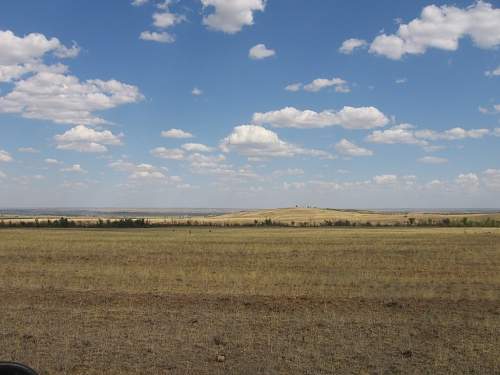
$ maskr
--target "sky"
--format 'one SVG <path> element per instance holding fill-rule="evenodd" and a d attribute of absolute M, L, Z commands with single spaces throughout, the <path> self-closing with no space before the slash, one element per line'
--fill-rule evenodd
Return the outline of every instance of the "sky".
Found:
<path fill-rule="evenodd" d="M 347 208 L 500 208 L 500 8 L 495 1 L 444 1 L 280 0 L 124 0 L 92 2 L 84 0 L 4 0 L 0 6 L 0 207 L 207 207 L 252 208 L 303 206 Z"/>

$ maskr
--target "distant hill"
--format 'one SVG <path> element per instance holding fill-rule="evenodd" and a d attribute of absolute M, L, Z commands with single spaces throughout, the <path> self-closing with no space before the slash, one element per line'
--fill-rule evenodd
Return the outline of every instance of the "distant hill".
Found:
<path fill-rule="evenodd" d="M 226 225 L 237 224 L 243 225 L 254 224 L 284 224 L 302 226 L 330 223 L 330 225 L 341 221 L 340 225 L 356 223 L 377 225 L 378 224 L 390 224 L 427 223 L 431 220 L 435 225 L 447 219 L 456 222 L 462 221 L 465 217 L 469 222 L 483 222 L 489 218 L 496 221 L 500 221 L 500 212 L 465 211 L 461 212 L 387 211 L 353 210 L 310 208 L 280 208 L 276 209 L 244 210 L 232 212 L 228 210 L 183 210 L 144 210 L 127 210 L 123 209 L 105 210 L 57 210 L 40 212 L 27 210 L 20 211 L 15 213 L 0 212 L 0 221 L 5 222 L 33 222 L 37 219 L 42 220 L 54 220 L 64 217 L 77 223 L 97 223 L 99 219 L 108 220 L 118 220 L 124 218 L 146 219 L 151 224 L 209 224 Z"/>
<path fill-rule="evenodd" d="M 216 222 L 222 222 L 248 224 L 256 221 L 260 222 L 270 218 L 273 222 L 289 223 L 319 223 L 328 220 L 334 221 L 345 220 L 363 223 L 370 222 L 374 224 L 379 223 L 383 224 L 408 222 L 410 218 L 417 220 L 441 220 L 447 218 L 454 220 L 466 217 L 470 220 L 484 220 L 489 217 L 496 220 L 500 220 L 500 213 L 468 212 L 390 212 L 359 210 L 344 210 L 313 208 L 282 208 L 278 209 L 252 210 L 232 213 L 210 217 L 198 218 L 200 220 L 204 220 Z"/>

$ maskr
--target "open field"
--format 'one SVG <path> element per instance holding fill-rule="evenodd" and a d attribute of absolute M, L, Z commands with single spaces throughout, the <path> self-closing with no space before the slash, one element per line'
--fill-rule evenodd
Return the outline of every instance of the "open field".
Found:
<path fill-rule="evenodd" d="M 0 235 L 0 359 L 26 362 L 46 374 L 308 374 L 463 373 L 486 374 L 500 373 L 500 229 L 466 228 L 410 228 L 358 229 L 282 228 L 183 228 L 118 230 L 2 229 Z"/>
<path fill-rule="evenodd" d="M 0 223 L 16 223 L 23 222 L 32 223 L 36 220 L 44 221 L 49 220 L 53 221 L 63 217 L 83 225 L 94 224 L 99 220 L 115 220 L 126 217 L 137 218 L 143 218 L 154 224 L 190 223 L 205 225 L 209 224 L 218 225 L 251 225 L 269 220 L 276 224 L 282 224 L 296 226 L 309 226 L 320 225 L 327 221 L 347 221 L 358 224 L 405 225 L 412 219 L 417 223 L 426 223 L 430 220 L 436 224 L 444 219 L 458 222 L 466 218 L 472 223 L 483 222 L 487 219 L 500 222 L 500 212 L 493 211 L 489 212 L 435 212 L 413 211 L 396 211 L 392 212 L 357 210 L 343 210 L 312 208 L 282 208 L 280 209 L 269 209 L 229 212 L 231 213 L 204 214 L 200 212 L 194 214 L 190 212 L 164 215 L 159 210 L 146 211 L 148 210 L 102 211 L 99 216 L 96 212 L 89 212 L 89 215 L 85 215 L 83 210 L 79 216 L 71 215 L 72 211 L 61 211 L 59 215 L 21 214 L 6 214 L 0 215 Z"/>
<path fill-rule="evenodd" d="M 261 221 L 268 219 L 274 221 L 288 224 L 293 223 L 297 224 L 304 223 L 318 224 L 328 220 L 332 221 L 341 220 L 348 220 L 352 222 L 361 223 L 369 222 L 373 224 L 384 224 L 407 223 L 409 218 L 413 218 L 417 221 L 426 221 L 430 219 L 435 221 L 439 221 L 445 218 L 452 220 L 459 220 L 465 217 L 472 221 L 482 221 L 488 218 L 495 220 L 500 220 L 500 213 L 454 212 L 456 213 L 422 212 L 393 212 L 371 211 L 345 210 L 340 210 L 313 208 L 286 208 L 284 209 L 258 210 L 254 211 L 245 211 L 215 216 L 211 218 L 204 218 L 213 222 L 219 222 L 248 224 L 252 223 L 256 220 Z"/>

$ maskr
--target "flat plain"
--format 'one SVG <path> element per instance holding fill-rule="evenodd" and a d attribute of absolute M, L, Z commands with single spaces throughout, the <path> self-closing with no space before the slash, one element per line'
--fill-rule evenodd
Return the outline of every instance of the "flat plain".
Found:
<path fill-rule="evenodd" d="M 411 217 L 417 223 L 426 223 L 430 221 L 436 224 L 445 220 L 460 222 L 465 218 L 471 223 L 480 223 L 486 220 L 500 221 L 500 211 L 496 210 L 488 211 L 471 211 L 467 212 L 447 211 L 408 211 L 346 210 L 315 208 L 304 208 L 294 207 L 289 208 L 250 210 L 235 211 L 227 213 L 201 214 L 194 215 L 188 210 L 183 213 L 163 212 L 159 210 L 144 209 L 140 210 L 128 209 L 121 212 L 117 212 L 111 209 L 105 209 L 99 212 L 89 212 L 81 210 L 79 215 L 74 215 L 74 210 L 62 210 L 55 216 L 53 211 L 51 215 L 30 212 L 0 213 L 0 224 L 17 223 L 21 222 L 34 223 L 36 219 L 41 222 L 58 219 L 62 216 L 79 224 L 94 224 L 99 220 L 118 220 L 122 218 L 143 218 L 153 224 L 186 224 L 227 226 L 242 225 L 252 225 L 269 220 L 276 224 L 284 224 L 290 226 L 313 226 L 322 225 L 326 221 L 348 221 L 354 224 L 389 225 L 406 225 Z"/>
<path fill-rule="evenodd" d="M 0 359 L 26 362 L 44 374 L 376 374 L 410 373 L 457 374 L 461 373 L 488 374 L 500 373 L 500 228 L 205 228 L 182 228 L 107 230 L 75 229 L 1 229 L 0 237 Z"/>

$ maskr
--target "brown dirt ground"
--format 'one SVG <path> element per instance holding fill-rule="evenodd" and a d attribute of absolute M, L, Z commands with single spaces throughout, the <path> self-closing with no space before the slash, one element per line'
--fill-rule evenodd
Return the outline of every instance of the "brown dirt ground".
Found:
<path fill-rule="evenodd" d="M 286 288 L 268 295 L 266 290 L 251 293 L 235 287 L 235 292 L 228 292 L 228 280 L 208 293 L 168 291 L 152 292 L 141 286 L 121 291 L 103 289 L 97 281 L 89 286 L 78 288 L 66 282 L 65 275 L 54 276 L 61 263 L 73 262 L 72 280 L 77 277 L 81 253 L 94 251 L 85 231 L 0 231 L 0 304 L 0 359 L 26 362 L 45 374 L 374 374 L 500 374 L 500 291 L 498 282 L 500 251 L 500 232 L 470 231 L 466 244 L 457 230 L 423 231 L 421 236 L 450 243 L 449 258 L 454 268 L 463 267 L 461 273 L 480 266 L 483 282 L 465 277 L 461 289 L 478 288 L 483 294 L 458 293 L 457 281 L 449 282 L 448 291 L 432 297 L 416 290 L 394 294 L 375 283 L 373 296 L 363 285 L 363 296 L 341 297 L 335 293 L 306 293 L 286 297 Z M 313 241 L 318 236 L 318 248 L 360 251 L 362 240 L 352 239 L 350 235 L 374 236 L 385 242 L 387 257 L 395 256 L 391 263 L 396 271 L 418 260 L 412 252 L 406 260 L 398 260 L 404 248 L 419 232 L 399 230 L 396 237 L 392 231 L 306 231 L 276 230 L 224 230 L 211 239 L 203 240 L 209 233 L 192 231 L 196 248 L 213 246 L 230 257 L 231 249 L 254 243 L 261 237 L 269 241 L 262 258 L 280 258 L 287 261 L 287 268 L 301 267 L 288 252 L 274 251 L 268 244 L 274 242 L 282 251 L 293 244 L 295 252 L 310 249 L 310 242 L 302 250 L 299 239 Z M 14 253 L 27 254 L 24 261 L 38 264 L 29 254 L 39 251 L 28 244 L 35 239 L 49 247 L 54 238 L 81 246 L 79 254 L 67 254 L 67 248 L 49 251 L 54 270 L 47 264 L 37 277 L 41 285 L 27 283 L 24 288 L 7 269 L 17 265 Z M 149 257 L 159 249 L 151 239 L 159 237 L 164 241 L 172 235 L 162 231 L 95 231 L 97 238 L 120 236 L 126 242 L 114 250 L 115 261 L 124 261 L 118 258 L 132 256 L 128 251 L 141 252 L 135 241 L 150 241 Z M 176 231 L 166 249 L 182 246 L 188 252 L 187 231 Z M 485 260 L 478 255 L 456 257 L 462 246 L 464 251 L 484 251 L 492 260 Z M 187 274 L 183 283 L 195 290 L 196 276 Z M 96 271 L 96 279 L 110 277 L 106 267 Z M 375 268 L 378 261 L 375 256 L 363 266 Z M 428 287 L 438 280 L 425 278 L 420 282 Z M 356 289 L 362 281 L 354 279 L 350 288 Z M 113 262 L 103 253 L 100 260 L 104 263 Z M 237 266 L 241 261 L 236 258 L 228 260 Z M 191 253 L 185 258 L 190 261 L 197 254 Z M 288 237 L 294 237 L 294 242 L 286 242 Z"/>

